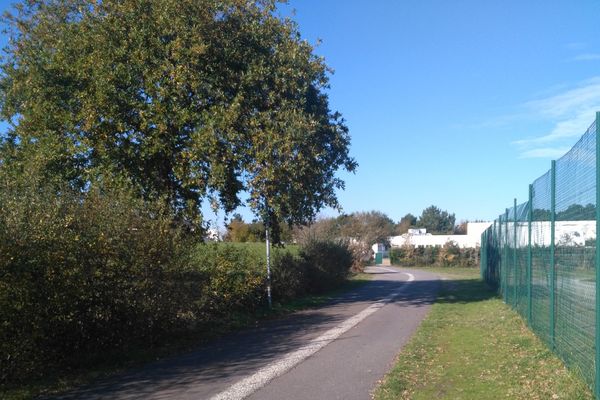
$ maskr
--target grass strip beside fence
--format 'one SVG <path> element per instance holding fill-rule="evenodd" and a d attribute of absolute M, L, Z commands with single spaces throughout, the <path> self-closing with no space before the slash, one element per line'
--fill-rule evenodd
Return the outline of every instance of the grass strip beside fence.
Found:
<path fill-rule="evenodd" d="M 531 332 L 518 314 L 507 306 L 478 277 L 479 271 L 474 269 L 443 268 L 437 269 L 427 268 L 427 270 L 438 272 L 444 278 L 438 299 L 414 336 L 398 357 L 396 364 L 376 390 L 375 400 L 400 399 L 479 399 L 593 399 L 593 394 L 579 376 L 567 370 L 561 361 Z"/>

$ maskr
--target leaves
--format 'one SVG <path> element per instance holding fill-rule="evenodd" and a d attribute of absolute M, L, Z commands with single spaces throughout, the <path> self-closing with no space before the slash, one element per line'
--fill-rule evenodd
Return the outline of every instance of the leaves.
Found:
<path fill-rule="evenodd" d="M 124 2 L 113 0 L 40 0 L 24 3 L 6 19 L 11 35 L 0 77 L 3 101 L 0 110 L 3 118 L 15 122 L 9 134 L 16 153 L 40 152 L 43 143 L 54 143 L 44 148 L 53 174 L 84 188 L 97 176 L 126 174 L 144 198 L 165 196 L 180 218 L 199 222 L 199 205 L 210 196 L 228 213 L 241 204 L 240 193 L 249 192 L 251 206 L 263 221 L 284 221 L 290 225 L 311 220 L 323 206 L 339 207 L 335 193 L 344 183 L 334 176 L 339 167 L 353 172 L 357 163 L 348 155 L 349 133 L 339 113 L 329 111 L 327 95 L 328 70 L 322 59 L 314 55 L 312 46 L 301 39 L 295 23 L 273 16 L 274 0 L 247 2 L 232 0 L 139 0 Z"/>
<path fill-rule="evenodd" d="M 454 214 L 450 214 L 446 211 L 443 211 L 437 207 L 432 205 L 424 210 L 419 218 L 418 223 L 420 227 L 426 228 L 428 233 L 437 234 L 449 234 L 453 233 L 456 218 Z"/>

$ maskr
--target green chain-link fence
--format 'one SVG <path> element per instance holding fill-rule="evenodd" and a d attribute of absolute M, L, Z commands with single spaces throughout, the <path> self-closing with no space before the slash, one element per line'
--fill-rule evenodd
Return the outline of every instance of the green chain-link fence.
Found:
<path fill-rule="evenodd" d="M 599 229 L 600 211 L 596 207 L 600 193 L 599 175 L 600 163 L 600 112 L 595 121 L 571 150 L 551 165 L 551 169 L 529 185 L 529 200 L 517 206 L 517 201 L 494 221 L 493 225 L 482 234 L 481 263 L 482 278 L 497 288 L 505 301 L 521 314 L 536 333 L 571 368 L 579 372 L 594 390 L 596 398 L 600 400 L 600 297 L 595 295 L 600 289 L 600 253 L 597 248 L 596 233 Z"/>

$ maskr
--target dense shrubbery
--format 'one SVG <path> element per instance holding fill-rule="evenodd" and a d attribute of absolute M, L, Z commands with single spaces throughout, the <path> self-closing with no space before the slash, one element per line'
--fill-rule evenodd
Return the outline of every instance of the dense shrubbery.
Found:
<path fill-rule="evenodd" d="M 353 258 L 351 250 L 347 245 L 329 241 L 313 241 L 306 244 L 300 251 L 300 257 L 305 266 L 306 276 L 305 280 L 307 289 L 310 292 L 317 293 L 322 292 L 338 285 L 344 281 L 347 277 L 353 264 Z"/>
<path fill-rule="evenodd" d="M 322 218 L 308 225 L 298 227 L 294 230 L 293 235 L 296 242 L 305 247 L 309 247 L 316 242 L 335 242 L 351 251 L 353 262 L 351 271 L 355 273 L 362 272 L 372 257 L 372 251 L 370 244 L 386 240 L 392 230 L 393 223 L 385 214 L 375 211 L 356 213 L 348 215 L 342 215 L 336 218 Z"/>
<path fill-rule="evenodd" d="M 479 248 L 460 248 L 455 242 L 449 242 L 441 247 L 421 247 L 411 246 L 395 247 L 390 250 L 390 257 L 393 264 L 408 266 L 422 265 L 427 266 L 462 267 L 477 267 L 479 264 Z"/>
<path fill-rule="evenodd" d="M 149 202 L 138 199 L 129 190 L 114 188 L 94 189 L 84 193 L 64 187 L 58 191 L 52 186 L 30 182 L 26 185 L 7 185 L 5 180 L 0 189 L 0 365 L 0 383 L 31 379 L 49 368 L 78 368 L 133 346 L 152 346 L 177 333 L 193 329 L 204 329 L 236 312 L 251 312 L 264 305 L 265 271 L 264 247 L 217 244 L 194 243 L 190 234 L 177 227 L 172 215 L 162 201 Z M 326 242 L 315 242 L 301 249 L 274 249 L 273 266 L 273 290 L 275 302 L 328 289 L 345 280 L 352 264 L 351 252 L 344 246 Z"/>
<path fill-rule="evenodd" d="M 26 378 L 37 371 L 40 365 L 72 365 L 74 355 L 84 362 L 81 357 L 109 348 L 119 348 L 135 341 L 152 341 L 177 327 L 182 308 L 195 294 L 195 286 L 206 279 L 201 271 L 189 270 L 181 256 L 186 245 L 183 233 L 172 226 L 172 217 L 159 202 L 149 203 L 136 199 L 125 190 L 110 189 L 94 190 L 84 194 L 64 187 L 58 192 L 50 187 L 34 183 L 30 186 L 3 186 L 0 195 L 0 324 L 0 380 L 12 379 L 17 375 Z"/>

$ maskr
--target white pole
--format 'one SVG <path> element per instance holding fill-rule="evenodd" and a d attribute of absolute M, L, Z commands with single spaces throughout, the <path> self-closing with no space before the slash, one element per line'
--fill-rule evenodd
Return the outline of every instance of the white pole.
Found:
<path fill-rule="evenodd" d="M 267 289 L 268 305 L 270 310 L 272 308 L 271 287 L 271 281 L 270 258 L 270 243 L 269 228 L 270 227 L 266 226 L 266 254 L 267 276 Z"/>

